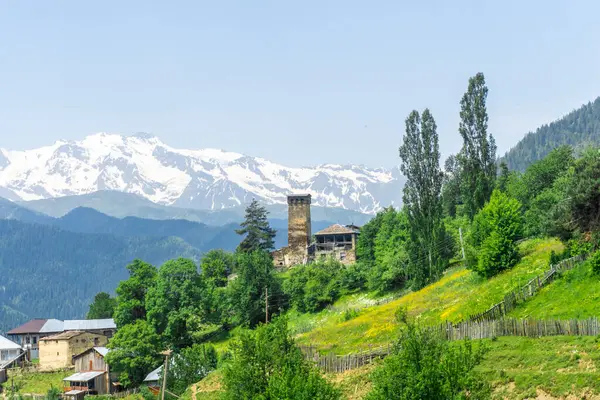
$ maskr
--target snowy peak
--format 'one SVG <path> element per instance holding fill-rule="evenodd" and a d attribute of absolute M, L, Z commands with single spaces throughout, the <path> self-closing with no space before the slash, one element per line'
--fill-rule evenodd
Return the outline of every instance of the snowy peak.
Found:
<path fill-rule="evenodd" d="M 353 165 L 325 164 L 313 167 L 297 168 L 288 167 L 263 159 L 217 149 L 186 150 L 172 148 L 155 136 L 144 133 L 127 136 L 98 132 L 79 141 L 57 141 L 52 145 L 25 151 L 8 151 L 0 149 L 0 192 L 7 191 L 24 200 L 34 200 L 71 195 L 80 195 L 102 190 L 113 190 L 137 194 L 159 204 L 201 209 L 220 210 L 242 205 L 254 198 L 268 204 L 285 204 L 287 193 L 308 192 L 313 196 L 313 205 L 342 208 L 371 214 L 386 206 L 400 203 L 403 180 L 398 170 L 374 169 Z"/>

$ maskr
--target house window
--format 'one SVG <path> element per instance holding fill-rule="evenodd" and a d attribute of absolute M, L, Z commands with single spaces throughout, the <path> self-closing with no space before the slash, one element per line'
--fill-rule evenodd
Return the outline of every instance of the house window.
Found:
<path fill-rule="evenodd" d="M 33 344 L 37 344 L 37 338 L 35 335 L 33 338 Z"/>
<path fill-rule="evenodd" d="M 31 339 L 28 335 L 26 338 L 26 344 L 30 344 Z"/>
<path fill-rule="evenodd" d="M 58 340 L 55 340 L 55 344 L 58 344 Z"/>
<path fill-rule="evenodd" d="M 59 356 L 59 352 L 57 352 L 57 356 Z"/>

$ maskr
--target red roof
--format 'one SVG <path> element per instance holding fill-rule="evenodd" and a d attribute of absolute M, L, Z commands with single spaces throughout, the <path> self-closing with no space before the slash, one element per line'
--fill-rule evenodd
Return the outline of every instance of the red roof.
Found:
<path fill-rule="evenodd" d="M 40 331 L 47 321 L 47 319 L 34 319 L 22 325 L 7 332 L 8 335 L 18 334 L 35 333 L 39 333 Z"/>

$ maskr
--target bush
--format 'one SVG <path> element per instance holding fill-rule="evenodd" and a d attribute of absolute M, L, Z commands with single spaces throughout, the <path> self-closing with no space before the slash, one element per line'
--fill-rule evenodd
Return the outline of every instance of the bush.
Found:
<path fill-rule="evenodd" d="M 340 263 L 330 258 L 326 260 L 302 266 L 298 266 L 293 269 L 288 280 L 284 283 L 284 292 L 289 296 L 291 304 L 300 312 L 317 312 L 338 299 L 341 292 L 340 277 L 345 267 Z"/>
<path fill-rule="evenodd" d="M 224 367 L 223 381 L 225 389 L 224 399 L 261 399 L 265 400 L 288 399 L 306 399 L 335 400 L 340 399 L 340 393 L 328 382 L 321 375 L 317 369 L 306 360 L 298 347 L 296 347 L 287 327 L 287 320 L 283 317 L 273 319 L 272 323 L 261 325 L 254 331 L 244 331 L 231 343 L 232 361 Z"/>
<path fill-rule="evenodd" d="M 590 259 L 590 263 L 594 274 L 600 274 L 600 251 L 596 251 L 592 256 Z"/>
<path fill-rule="evenodd" d="M 473 262 L 476 257 L 476 264 L 471 264 L 473 269 L 485 277 L 490 277 L 503 270 L 513 267 L 519 260 L 519 256 L 516 241 L 521 234 L 522 228 L 521 206 L 518 201 L 497 190 L 492 193 L 491 199 L 475 217 L 471 234 L 469 239 L 471 247 L 478 250 L 478 254 L 469 253 L 469 259 Z"/>
<path fill-rule="evenodd" d="M 408 400 L 418 399 L 423 400 L 454 399 L 487 399 L 490 395 L 490 388 L 485 379 L 474 371 L 475 366 L 481 361 L 485 352 L 485 348 L 480 346 L 474 349 L 471 341 L 467 340 L 462 343 L 450 343 L 442 339 L 430 329 L 421 329 L 408 320 L 406 326 L 402 332 L 393 354 L 386 358 L 382 366 L 375 370 L 372 376 L 373 389 L 367 396 L 367 400 L 385 400 L 389 399 Z"/>

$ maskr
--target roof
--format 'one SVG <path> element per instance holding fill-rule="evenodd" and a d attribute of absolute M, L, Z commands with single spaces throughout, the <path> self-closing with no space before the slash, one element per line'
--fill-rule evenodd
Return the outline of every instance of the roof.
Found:
<path fill-rule="evenodd" d="M 354 234 L 359 233 L 359 231 L 339 224 L 334 224 L 314 234 L 316 235 L 320 235 L 341 234 Z"/>
<path fill-rule="evenodd" d="M 64 330 L 91 330 L 116 329 L 116 325 L 113 319 L 94 319 L 90 320 L 64 320 Z"/>
<path fill-rule="evenodd" d="M 8 339 L 0 335 L 0 350 L 22 349 L 22 347 L 16 343 L 15 343 Z"/>
<path fill-rule="evenodd" d="M 63 379 L 63 381 L 76 382 L 86 382 L 91 380 L 105 373 L 105 371 L 90 371 L 88 372 L 82 372 L 76 373 L 70 376 Z"/>
<path fill-rule="evenodd" d="M 93 349 L 98 353 L 104 357 L 110 352 L 110 349 L 109 349 L 105 347 L 94 347 Z"/>
<path fill-rule="evenodd" d="M 148 382 L 157 381 L 160 379 L 160 374 L 162 371 L 163 366 L 161 364 L 161 366 L 157 368 L 148 374 L 144 380 L 144 382 Z"/>
<path fill-rule="evenodd" d="M 31 333 L 37 333 L 41 330 L 45 323 L 46 323 L 47 319 L 34 319 L 22 325 L 7 332 L 10 335 L 14 334 Z"/>
<path fill-rule="evenodd" d="M 59 333 L 59 332 L 75 330 L 81 331 L 88 330 L 101 330 L 116 329 L 116 325 L 113 319 L 78 320 L 65 320 L 65 321 L 54 319 L 34 319 L 8 332 L 8 334 L 46 333 Z"/>
<path fill-rule="evenodd" d="M 69 340 L 84 333 L 84 331 L 67 331 L 61 333 L 49 336 L 42 338 L 40 338 L 40 341 L 61 340 Z"/>
<path fill-rule="evenodd" d="M 77 395 L 85 392 L 82 390 L 71 390 L 69 391 L 64 393 L 64 395 Z"/>

